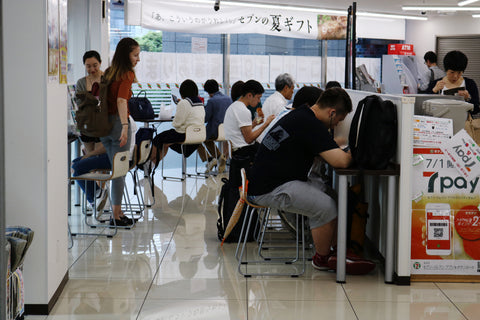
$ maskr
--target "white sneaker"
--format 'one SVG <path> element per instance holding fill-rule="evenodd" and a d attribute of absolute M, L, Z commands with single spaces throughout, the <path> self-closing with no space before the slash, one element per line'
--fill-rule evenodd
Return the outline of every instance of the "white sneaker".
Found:
<path fill-rule="evenodd" d="M 106 202 L 108 198 L 108 188 L 106 187 L 104 188 L 103 188 L 99 197 L 97 197 L 96 202 L 96 218 L 99 219 L 103 213 L 103 210 L 105 206 Z"/>
<path fill-rule="evenodd" d="M 207 163 L 206 167 L 206 171 L 205 171 L 206 173 L 211 172 L 214 167 L 217 166 L 217 160 L 218 159 L 214 158 L 212 160 Z"/>

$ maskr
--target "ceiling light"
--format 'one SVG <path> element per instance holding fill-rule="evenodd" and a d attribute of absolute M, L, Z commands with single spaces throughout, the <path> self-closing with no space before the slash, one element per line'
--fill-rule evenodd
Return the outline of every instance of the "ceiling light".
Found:
<path fill-rule="evenodd" d="M 357 16 L 374 17 L 388 18 L 399 19 L 419 20 L 421 20 L 425 21 L 429 19 L 427 17 L 413 16 L 404 15 L 388 14 L 375 13 L 367 12 L 357 12 Z"/>
<path fill-rule="evenodd" d="M 480 14 L 473 14 L 472 17 L 475 18 L 480 18 Z"/>
<path fill-rule="evenodd" d="M 333 15 L 347 15 L 347 10 L 337 10 L 318 8 L 309 7 L 289 6 L 284 6 L 268 4 L 258 3 L 251 3 L 232 1 L 222 1 L 222 6 L 237 6 L 241 7 L 273 9 L 284 10 L 298 11 L 319 13 Z M 357 16 L 374 17 L 397 19 L 427 20 L 429 20 L 425 17 L 392 14 L 381 13 L 362 12 L 357 11 Z M 215 0 L 176 0 L 183 2 L 198 3 L 213 4 Z"/>
<path fill-rule="evenodd" d="M 480 0 L 463 0 L 458 2 L 458 6 L 464 6 L 478 1 Z"/>
<path fill-rule="evenodd" d="M 480 7 L 457 7 L 437 6 L 402 6 L 402 10 L 407 11 L 480 11 Z"/>

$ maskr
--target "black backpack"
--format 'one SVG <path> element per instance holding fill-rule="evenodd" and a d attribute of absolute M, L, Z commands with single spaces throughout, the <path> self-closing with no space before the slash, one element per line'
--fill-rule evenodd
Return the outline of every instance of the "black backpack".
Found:
<path fill-rule="evenodd" d="M 137 149 L 137 159 L 141 158 L 140 157 L 140 147 L 142 142 L 146 140 L 148 140 L 153 141 L 153 137 L 156 130 L 153 128 L 145 128 L 143 127 L 138 129 L 135 135 L 135 142 Z M 142 163 L 138 163 L 139 166 L 144 164 Z"/>
<path fill-rule="evenodd" d="M 77 125 L 77 129 L 83 134 L 90 137 L 103 137 L 109 135 L 112 129 L 113 124 L 109 122 L 108 115 L 108 105 L 107 100 L 109 88 L 112 81 L 107 81 L 103 75 L 99 84 L 99 95 L 98 99 L 88 91 L 77 92 L 76 97 L 82 101 L 79 105 L 75 115 L 75 120 Z"/>
<path fill-rule="evenodd" d="M 225 228 L 226 228 L 236 205 L 240 197 L 238 186 L 234 186 L 227 178 L 221 178 L 224 183 L 221 189 L 218 204 L 218 213 L 219 217 L 217 221 L 217 236 L 220 241 L 223 240 Z M 241 215 L 237 223 L 225 240 L 226 243 L 234 242 L 238 242 L 245 217 L 246 208 L 246 204 L 245 204 Z M 253 241 L 255 228 L 258 218 L 257 212 L 254 211 L 248 237 L 248 241 Z"/>
<path fill-rule="evenodd" d="M 140 159 L 140 154 L 141 150 L 140 149 L 142 141 L 149 140 L 153 141 L 153 136 L 157 129 L 151 128 L 145 128 L 143 127 L 138 129 L 135 135 L 135 141 L 137 153 L 136 155 L 137 159 Z M 146 172 L 145 174 L 150 176 L 151 182 L 151 187 L 152 197 L 154 197 L 154 182 L 153 177 L 154 173 L 154 169 L 153 172 Z M 149 155 L 146 162 L 142 163 L 137 163 L 137 169 L 142 169 L 140 170 L 145 171 L 144 164 L 148 163 Z M 134 193 L 136 196 L 136 182 L 135 183 Z M 135 177 L 137 174 L 137 170 L 135 170 L 134 173 Z M 136 176 L 134 181 L 137 181 Z M 151 149 L 150 152 L 151 155 Z"/>
<path fill-rule="evenodd" d="M 396 105 L 392 102 L 388 100 L 383 100 L 378 96 L 374 95 L 370 95 L 361 100 L 358 105 L 351 124 L 349 136 L 349 143 L 355 165 L 361 169 L 385 169 L 396 152 L 397 142 L 397 114 Z"/>

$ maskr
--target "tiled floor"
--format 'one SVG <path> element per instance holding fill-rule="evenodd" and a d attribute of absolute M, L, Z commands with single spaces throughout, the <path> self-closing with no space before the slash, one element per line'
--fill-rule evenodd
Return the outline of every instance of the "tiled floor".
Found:
<path fill-rule="evenodd" d="M 159 173 L 156 180 L 155 205 L 148 211 L 148 217 L 142 220 L 131 230 L 122 230 L 112 239 L 101 237 L 75 237 L 73 248 L 69 251 L 71 266 L 69 272 L 70 279 L 50 316 L 27 316 L 26 320 L 101 319 L 140 319 L 144 320 L 167 319 L 268 319 L 363 320 L 416 319 L 421 320 L 480 319 L 480 284 L 414 283 L 410 286 L 384 285 L 381 265 L 371 274 L 364 276 L 347 276 L 347 284 L 336 284 L 334 273 L 315 271 L 308 264 L 305 275 L 299 278 L 277 277 L 259 277 L 245 278 L 238 275 L 233 244 L 225 244 L 222 249 L 216 237 L 216 201 L 221 185 L 220 177 L 206 179 L 189 179 L 185 182 L 162 181 Z M 77 231 L 80 224 L 77 211 L 71 218 L 72 229 Z"/>

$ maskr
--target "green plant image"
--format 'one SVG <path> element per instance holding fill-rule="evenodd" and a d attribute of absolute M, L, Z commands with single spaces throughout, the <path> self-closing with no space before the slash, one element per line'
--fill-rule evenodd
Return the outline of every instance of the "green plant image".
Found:
<path fill-rule="evenodd" d="M 162 36 L 163 36 L 161 31 L 151 31 L 140 37 L 136 37 L 135 40 L 139 43 L 141 50 L 141 51 L 152 52 L 162 52 L 163 47 L 162 44 Z"/>

